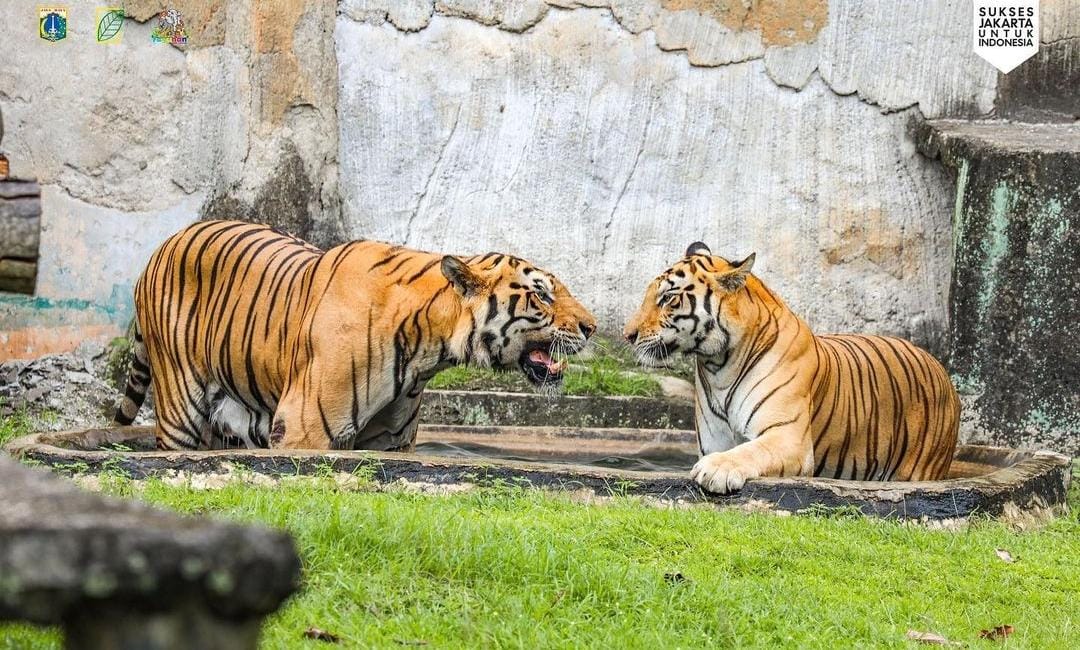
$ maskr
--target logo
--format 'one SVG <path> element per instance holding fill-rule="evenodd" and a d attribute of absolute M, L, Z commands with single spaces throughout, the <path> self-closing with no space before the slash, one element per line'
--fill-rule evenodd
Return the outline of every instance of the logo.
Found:
<path fill-rule="evenodd" d="M 156 27 L 152 30 L 151 37 L 152 41 L 156 43 L 166 43 L 174 45 L 185 45 L 187 42 L 187 36 L 183 19 L 179 11 L 174 9 L 168 9 L 158 14 L 158 22 Z"/>
<path fill-rule="evenodd" d="M 975 53 L 987 61 L 1001 72 L 1006 74 L 1037 53 L 1039 48 L 1039 0 L 973 0 L 973 48 Z"/>
<path fill-rule="evenodd" d="M 98 43 L 107 44 L 117 44 L 121 42 L 125 15 L 124 9 L 115 7 L 97 7 L 95 11 L 96 39 Z"/>
<path fill-rule="evenodd" d="M 66 38 L 67 34 L 67 8 L 62 6 L 38 6 L 39 24 L 39 37 L 45 40 L 54 43 Z"/>

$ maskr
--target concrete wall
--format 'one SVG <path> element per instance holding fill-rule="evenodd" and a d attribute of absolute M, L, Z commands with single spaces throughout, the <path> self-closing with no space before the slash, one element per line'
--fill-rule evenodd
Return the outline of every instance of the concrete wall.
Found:
<path fill-rule="evenodd" d="M 239 217 L 273 222 L 325 245 L 359 235 L 461 254 L 499 249 L 529 257 L 563 277 L 609 329 L 617 328 L 638 300 L 645 282 L 699 238 L 724 255 L 758 252 L 758 272 L 818 329 L 900 333 L 942 350 L 951 262 L 952 183 L 940 165 L 917 154 L 907 124 L 916 117 L 992 115 L 999 83 L 995 70 L 971 53 L 969 1 L 764 0 L 484 1 L 139 0 L 128 3 L 123 45 L 103 47 L 92 41 L 92 4 L 70 3 L 70 36 L 54 46 L 37 39 L 34 5 L 0 3 L 0 107 L 7 130 L 0 147 L 12 158 L 13 174 L 42 182 L 46 234 L 36 297 L 0 296 L 0 357 L 71 349 L 81 337 L 100 340 L 120 332 L 131 313 L 130 288 L 152 248 L 182 223 L 202 217 Z M 181 48 L 149 43 L 153 13 L 166 5 L 182 10 L 190 29 L 190 44 Z M 1044 36 L 1066 18 L 1066 0 L 1043 0 Z"/>
<path fill-rule="evenodd" d="M 913 115 L 980 115 L 992 111 L 997 73 L 970 52 L 970 8 L 967 3 L 834 2 L 765 2 L 736 21 L 742 3 L 640 2 L 563 9 L 539 3 L 419 3 L 408 13 L 398 4 L 380 13 L 369 3 L 345 2 L 336 26 L 339 85 L 341 189 L 348 232 L 449 251 L 509 250 L 532 259 L 563 277 L 609 328 L 618 328 L 639 301 L 644 285 L 698 238 L 730 257 L 758 251 L 756 270 L 818 329 L 900 333 L 937 346 L 945 327 L 950 254 L 949 240 L 950 182 L 939 165 L 918 155 L 906 128 Z"/>
<path fill-rule="evenodd" d="M 333 2 L 196 0 L 159 2 L 129 0 L 122 44 L 104 47 L 93 40 L 94 3 L 69 3 L 68 39 L 52 45 L 38 38 L 36 5 L 22 2 L 0 2 L 0 23 L 6 26 L 0 45 L 0 108 L 6 129 L 0 147 L 11 160 L 12 176 L 39 179 L 43 188 L 43 239 L 36 296 L 0 295 L 0 359 L 73 349 L 82 339 L 100 342 L 122 333 L 132 314 L 131 288 L 153 249 L 170 233 L 204 215 L 269 220 L 326 245 L 341 238 L 337 185 L 336 66 L 331 34 L 335 8 Z M 152 16 L 165 5 L 181 10 L 189 27 L 189 44 L 183 48 L 151 43 Z"/>

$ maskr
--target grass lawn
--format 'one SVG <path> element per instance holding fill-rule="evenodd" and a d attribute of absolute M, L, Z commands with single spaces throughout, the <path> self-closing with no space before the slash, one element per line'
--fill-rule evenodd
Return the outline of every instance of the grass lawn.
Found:
<path fill-rule="evenodd" d="M 306 588 L 265 626 L 263 647 L 322 646 L 301 636 L 310 625 L 338 634 L 346 646 L 393 647 L 425 642 L 432 647 L 778 647 L 904 647 L 907 630 L 933 631 L 975 647 L 992 645 L 977 638 L 980 630 L 1002 624 L 1015 626 L 1009 647 L 1072 648 L 1080 636 L 1080 528 L 1074 512 L 1035 532 L 1017 533 L 1002 523 L 982 521 L 963 532 L 946 532 L 857 517 L 790 517 L 705 510 L 659 510 L 622 497 L 602 505 L 583 505 L 563 496 L 509 488 L 493 488 L 444 497 L 342 490 L 326 479 L 266 488 L 237 484 L 214 492 L 172 487 L 151 480 L 137 490 L 139 497 L 163 507 L 286 528 L 295 536 L 305 562 Z M 60 647 L 59 635 L 23 626 L 0 627 L 0 648 Z M 113 478 L 111 491 L 131 494 L 131 483 Z M 1017 561 L 1009 564 L 994 555 L 997 548 L 1007 549 Z M 1073 488 L 1072 507 L 1080 507 L 1080 494 Z"/>
<path fill-rule="evenodd" d="M 1080 480 L 1073 485 L 1070 514 L 1034 531 L 1018 533 L 1003 523 L 980 520 L 961 533 L 849 516 L 779 516 L 731 511 L 654 509 L 628 497 L 588 506 L 563 495 L 509 488 L 489 488 L 448 496 L 340 489 L 329 479 L 315 479 L 268 488 L 235 484 L 213 492 L 110 477 L 108 490 L 183 512 L 205 514 L 284 528 L 293 533 L 305 562 L 306 586 L 265 627 L 262 647 L 517 647 L 689 648 L 704 647 L 916 647 L 904 638 L 908 630 L 931 631 L 974 648 L 1002 645 L 978 639 L 979 631 L 1003 624 L 1015 626 L 1008 647 L 1075 648 L 1080 633 Z M 0 648 L 60 648 L 57 631 L 0 624 Z M 341 636 L 340 646 L 301 637 L 311 625 Z M 23 433 L 29 422 L 13 418 L 0 423 L 0 438 Z M 994 553 L 1005 548 L 1017 561 L 1007 564 Z"/>

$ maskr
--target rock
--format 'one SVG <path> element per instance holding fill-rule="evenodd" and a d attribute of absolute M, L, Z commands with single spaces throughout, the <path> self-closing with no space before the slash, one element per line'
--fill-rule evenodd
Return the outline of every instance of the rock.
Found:
<path fill-rule="evenodd" d="M 693 402 L 695 388 L 693 384 L 681 378 L 659 375 L 655 377 L 660 385 L 661 390 L 664 396 L 668 398 L 689 401 Z"/>
<path fill-rule="evenodd" d="M 8 413 L 25 407 L 34 422 L 34 426 L 41 430 L 57 430 L 104 425 L 110 421 L 113 409 L 121 390 L 110 383 L 107 352 L 103 352 L 101 348 L 83 345 L 78 353 L 45 356 L 31 361 L 11 361 L 0 363 L 0 400 Z M 148 398 L 136 420 L 137 424 L 145 424 L 153 421 L 152 404 Z"/>
<path fill-rule="evenodd" d="M 39 385 L 25 392 L 22 396 L 24 401 L 32 403 L 40 400 L 50 390 L 48 386 L 41 386 Z"/>
<path fill-rule="evenodd" d="M 5 457 L 0 460 L 0 619 L 64 625 L 69 648 L 145 647 L 150 648 L 255 648 L 261 618 L 275 610 L 299 585 L 301 565 L 289 535 L 263 528 L 179 516 L 138 503 L 88 493 L 42 470 L 27 468 Z"/>
<path fill-rule="evenodd" d="M 0 365 L 0 387 L 6 384 L 12 383 L 16 381 L 26 364 L 25 362 L 17 361 L 11 361 Z"/>

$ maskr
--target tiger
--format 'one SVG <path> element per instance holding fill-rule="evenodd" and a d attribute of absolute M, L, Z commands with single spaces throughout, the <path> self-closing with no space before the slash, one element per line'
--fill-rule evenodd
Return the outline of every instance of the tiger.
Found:
<path fill-rule="evenodd" d="M 906 340 L 887 336 L 817 335 L 751 272 L 756 254 L 731 262 L 712 253 L 703 242 L 694 242 L 681 259 L 649 283 L 642 303 L 622 332 L 644 366 L 661 365 L 669 355 L 690 355 L 695 361 L 695 417 L 699 456 L 690 477 L 707 491 L 724 494 L 740 490 L 747 480 L 759 477 L 810 476 L 872 481 L 911 481 L 946 478 L 955 452 L 959 423 L 959 398 L 944 367 L 929 353 Z"/>
<path fill-rule="evenodd" d="M 167 239 L 151 256 L 134 289 L 136 318 L 128 380 L 114 417 L 115 425 L 131 425 L 152 383 L 157 448 L 164 450 L 246 448 L 413 450 L 422 394 L 427 382 L 440 370 L 460 364 L 521 372 L 539 390 L 558 391 L 568 356 L 580 352 L 596 329 L 596 320 L 554 275 L 519 257 L 498 253 L 467 257 L 426 252 L 376 241 L 356 240 L 325 250 L 268 226 L 239 221 L 204 221 L 193 224 Z"/>

